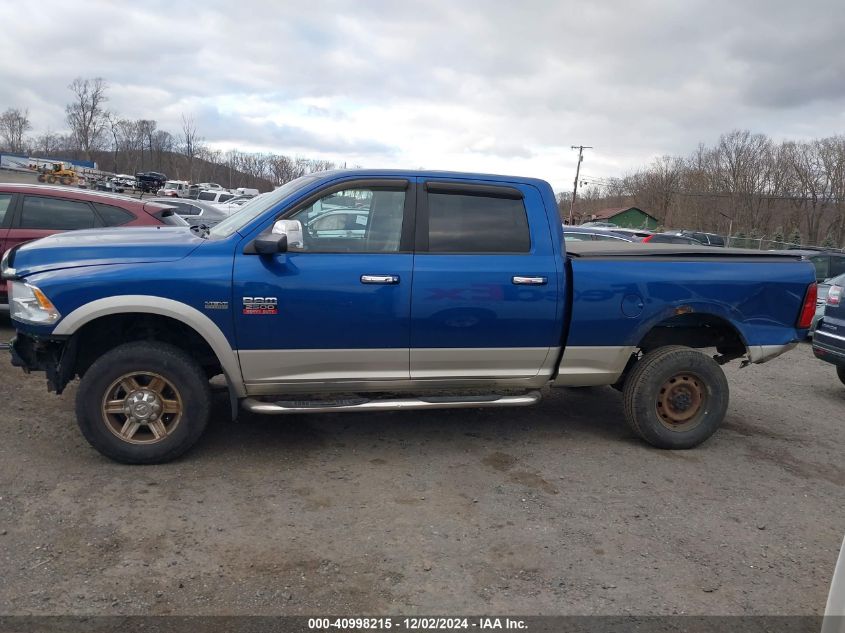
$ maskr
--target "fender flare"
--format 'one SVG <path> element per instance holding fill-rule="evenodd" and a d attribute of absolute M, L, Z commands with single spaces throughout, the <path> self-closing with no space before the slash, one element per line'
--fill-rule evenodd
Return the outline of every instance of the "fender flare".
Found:
<path fill-rule="evenodd" d="M 169 317 L 181 322 L 196 331 L 208 344 L 220 362 L 228 383 L 237 397 L 242 398 L 246 395 L 237 354 L 219 327 L 207 316 L 191 306 L 181 302 L 156 296 L 144 295 L 117 295 L 96 300 L 78 307 L 60 321 L 52 333 L 58 336 L 70 336 L 86 324 L 100 317 L 130 313 L 147 313 Z"/>

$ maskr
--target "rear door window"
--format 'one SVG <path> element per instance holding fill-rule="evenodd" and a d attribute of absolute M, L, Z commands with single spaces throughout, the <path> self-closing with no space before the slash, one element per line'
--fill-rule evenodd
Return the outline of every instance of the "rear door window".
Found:
<path fill-rule="evenodd" d="M 210 201 L 214 201 L 217 194 L 212 192 L 203 191 L 198 194 L 197 200 Z"/>
<path fill-rule="evenodd" d="M 173 201 L 175 202 L 171 202 L 163 203 L 169 206 L 173 206 L 178 214 L 186 216 L 196 216 L 201 214 L 201 209 L 194 205 L 189 203 Z"/>
<path fill-rule="evenodd" d="M 129 212 L 121 208 L 111 205 L 100 203 L 94 203 L 97 212 L 102 219 L 104 226 L 118 226 L 126 224 L 134 220 L 135 216 Z"/>
<path fill-rule="evenodd" d="M 845 256 L 841 255 L 832 255 L 830 261 L 830 266 L 829 273 L 831 277 L 840 275 L 845 273 Z"/>
<path fill-rule="evenodd" d="M 821 281 L 830 277 L 830 267 L 829 256 L 825 255 L 814 255 L 809 258 L 815 267 L 817 280 Z"/>
<path fill-rule="evenodd" d="M 3 227 L 6 219 L 8 210 L 10 209 L 12 200 L 13 198 L 13 194 L 5 193 L 0 193 L 0 227 Z"/>
<path fill-rule="evenodd" d="M 453 193 L 443 193 L 429 192 L 428 197 L 428 251 L 432 253 L 524 253 L 530 251 L 531 243 L 526 211 L 522 199 Z"/>
<path fill-rule="evenodd" d="M 51 230 L 72 230 L 92 228 L 101 225 L 92 207 L 86 202 L 59 198 L 36 196 L 25 196 L 22 204 L 19 223 L 20 228 Z"/>

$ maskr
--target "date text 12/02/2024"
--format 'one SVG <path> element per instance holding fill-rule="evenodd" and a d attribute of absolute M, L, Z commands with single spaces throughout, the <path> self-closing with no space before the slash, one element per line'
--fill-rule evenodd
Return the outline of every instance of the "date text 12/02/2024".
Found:
<path fill-rule="evenodd" d="M 308 618 L 308 629 L 319 631 L 342 630 L 381 630 L 398 629 L 411 631 L 434 630 L 527 630 L 527 623 L 521 619 L 494 617 L 462 618 L 430 617 L 408 617 L 399 619 L 389 618 Z"/>

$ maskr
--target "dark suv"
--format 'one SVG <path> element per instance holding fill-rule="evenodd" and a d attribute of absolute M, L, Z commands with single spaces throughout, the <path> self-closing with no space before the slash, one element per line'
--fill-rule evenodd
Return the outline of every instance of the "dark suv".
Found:
<path fill-rule="evenodd" d="M 816 328 L 813 340 L 813 350 L 815 357 L 835 365 L 837 369 L 837 374 L 841 382 L 845 385 L 845 307 L 842 302 L 845 291 L 841 285 L 835 284 L 828 289 L 824 314 Z"/>
<path fill-rule="evenodd" d="M 144 172 L 136 173 L 137 188 L 143 192 L 150 192 L 155 193 L 162 187 L 163 187 L 167 179 L 166 175 L 162 173 L 149 171 L 151 172 Z"/>

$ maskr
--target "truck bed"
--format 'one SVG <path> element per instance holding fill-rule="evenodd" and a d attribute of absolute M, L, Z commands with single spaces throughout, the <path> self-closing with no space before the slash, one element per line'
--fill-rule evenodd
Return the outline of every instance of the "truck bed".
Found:
<path fill-rule="evenodd" d="M 574 241 L 566 242 L 566 254 L 575 258 L 623 259 L 634 258 L 700 260 L 734 260 L 775 261 L 779 262 L 800 260 L 802 255 L 781 251 L 763 251 L 759 250 L 690 245 L 629 243 Z"/>

